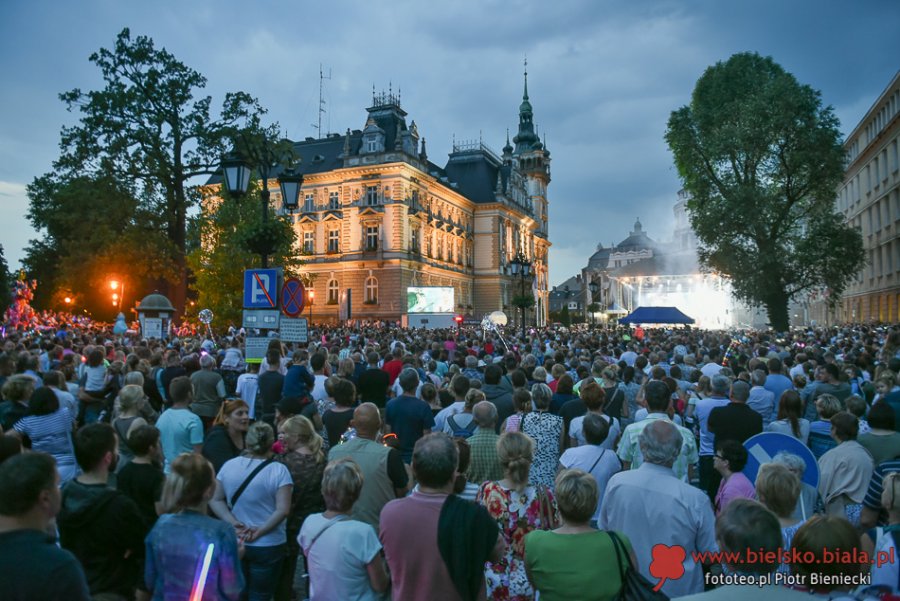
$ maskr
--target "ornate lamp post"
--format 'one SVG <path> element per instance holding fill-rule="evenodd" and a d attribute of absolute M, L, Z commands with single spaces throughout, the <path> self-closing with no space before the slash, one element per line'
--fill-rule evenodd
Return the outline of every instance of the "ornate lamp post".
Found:
<path fill-rule="evenodd" d="M 595 298 L 598 292 L 599 288 L 598 284 L 592 279 L 588 285 L 591 295 L 591 302 L 589 307 L 596 304 Z M 591 322 L 593 326 L 595 324 L 594 311 L 591 311 Z"/>
<path fill-rule="evenodd" d="M 233 196 L 240 198 L 246 194 L 249 184 L 251 171 L 255 168 L 259 174 L 262 184 L 260 194 L 262 223 L 266 225 L 269 218 L 269 199 L 268 182 L 270 174 L 278 165 L 273 152 L 265 144 L 255 162 L 234 151 L 223 157 L 221 164 L 227 190 Z M 292 169 L 285 169 L 279 176 L 277 180 L 281 191 L 283 206 L 292 212 L 298 208 L 300 191 L 303 181 L 303 176 Z M 261 251 L 261 268 L 268 268 L 268 252 Z"/>
<path fill-rule="evenodd" d="M 521 287 L 520 303 L 521 313 L 522 335 L 524 339 L 526 332 L 525 323 L 525 279 L 529 277 L 532 267 L 532 263 L 522 251 L 519 251 L 515 257 L 510 262 L 512 269 L 513 275 L 517 275 L 520 277 Z"/>

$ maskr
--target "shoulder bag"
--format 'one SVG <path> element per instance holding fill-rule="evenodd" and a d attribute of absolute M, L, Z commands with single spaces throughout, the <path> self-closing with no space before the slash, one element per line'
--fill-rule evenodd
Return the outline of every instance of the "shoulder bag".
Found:
<path fill-rule="evenodd" d="M 660 591 L 655 591 L 652 584 L 642 575 L 634 567 L 627 549 L 614 531 L 606 532 L 612 540 L 618 564 L 622 587 L 616 599 L 620 601 L 668 601 L 669 597 Z M 626 557 L 627 567 L 623 565 L 622 556 Z"/>
<path fill-rule="evenodd" d="M 312 548 L 315 543 L 321 536 L 327 530 L 338 522 L 348 519 L 347 516 L 342 514 L 335 517 L 318 532 L 312 539 L 304 552 L 304 556 L 308 558 L 310 552 Z"/>
<path fill-rule="evenodd" d="M 275 458 L 269 458 L 258 465 L 246 478 L 232 496 L 230 502 L 230 507 L 233 509 L 236 503 L 251 482 L 265 467 L 273 462 Z"/>
<path fill-rule="evenodd" d="M 536 495 L 539 505 L 539 516 L 542 530 L 553 530 L 560 527 L 559 521 L 547 491 L 547 487 L 539 484 L 536 488 Z"/>

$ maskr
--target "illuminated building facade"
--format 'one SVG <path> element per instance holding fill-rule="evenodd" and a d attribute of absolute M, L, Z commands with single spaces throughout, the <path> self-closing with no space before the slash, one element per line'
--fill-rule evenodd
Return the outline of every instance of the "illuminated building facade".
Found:
<path fill-rule="evenodd" d="M 522 252 L 532 263 L 533 280 L 526 283 L 526 293 L 535 295 L 535 307 L 528 311 L 528 323 L 542 325 L 547 321 L 548 201 L 547 190 L 550 179 L 550 153 L 536 136 L 525 74 L 524 96 L 519 108 L 518 132 L 498 155 L 481 142 L 455 143 L 443 168 L 430 161 L 415 121 L 408 123 L 397 93 L 374 94 L 363 129 L 294 143 L 294 148 L 301 161 L 297 170 L 304 175 L 298 210 L 290 214 L 282 207 L 274 174 L 268 183 L 276 212 L 293 222 L 300 252 L 314 291 L 315 321 L 338 322 L 340 301 L 350 292 L 352 319 L 397 321 L 406 311 L 408 286 L 438 286 L 455 288 L 455 311 L 478 319 L 494 310 L 504 310 L 512 317 L 517 313 L 511 300 L 520 294 L 521 280 L 513 274 L 509 261 Z"/>

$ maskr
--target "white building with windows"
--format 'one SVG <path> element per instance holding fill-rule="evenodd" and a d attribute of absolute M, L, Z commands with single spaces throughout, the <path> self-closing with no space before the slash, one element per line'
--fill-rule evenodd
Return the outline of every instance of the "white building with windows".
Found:
<path fill-rule="evenodd" d="M 820 299 L 812 299 L 812 316 L 822 322 L 900 322 L 900 148 L 900 70 L 844 142 L 848 162 L 843 181 L 837 193 L 836 204 L 848 223 L 861 232 L 868 263 L 847 288 L 836 310 L 828 311 Z"/>

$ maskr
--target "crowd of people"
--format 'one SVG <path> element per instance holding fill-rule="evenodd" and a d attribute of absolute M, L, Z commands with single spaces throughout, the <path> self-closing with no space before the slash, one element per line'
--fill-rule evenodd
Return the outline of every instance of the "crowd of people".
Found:
<path fill-rule="evenodd" d="M 616 599 L 626 587 L 654 587 L 667 597 L 872 599 L 900 593 L 900 477 L 900 327 L 863 325 L 773 332 L 605 328 L 546 328 L 519 335 L 470 328 L 447 330 L 320 326 L 309 343 L 287 344 L 272 338 L 262 362 L 245 361 L 242 333 L 149 340 L 63 320 L 51 327 L 6 330 L 0 354 L 0 569 L 5 599 L 476 600 Z M 779 434 L 807 452 L 777 452 L 749 473 L 747 439 L 764 432 Z M 713 586 L 734 575 L 753 576 L 768 589 L 732 583 Z M 674 567 L 660 568 L 661 551 L 681 550 Z M 743 556 L 746 549 L 778 551 L 762 562 Z M 879 552 L 895 560 L 869 564 Z"/>

